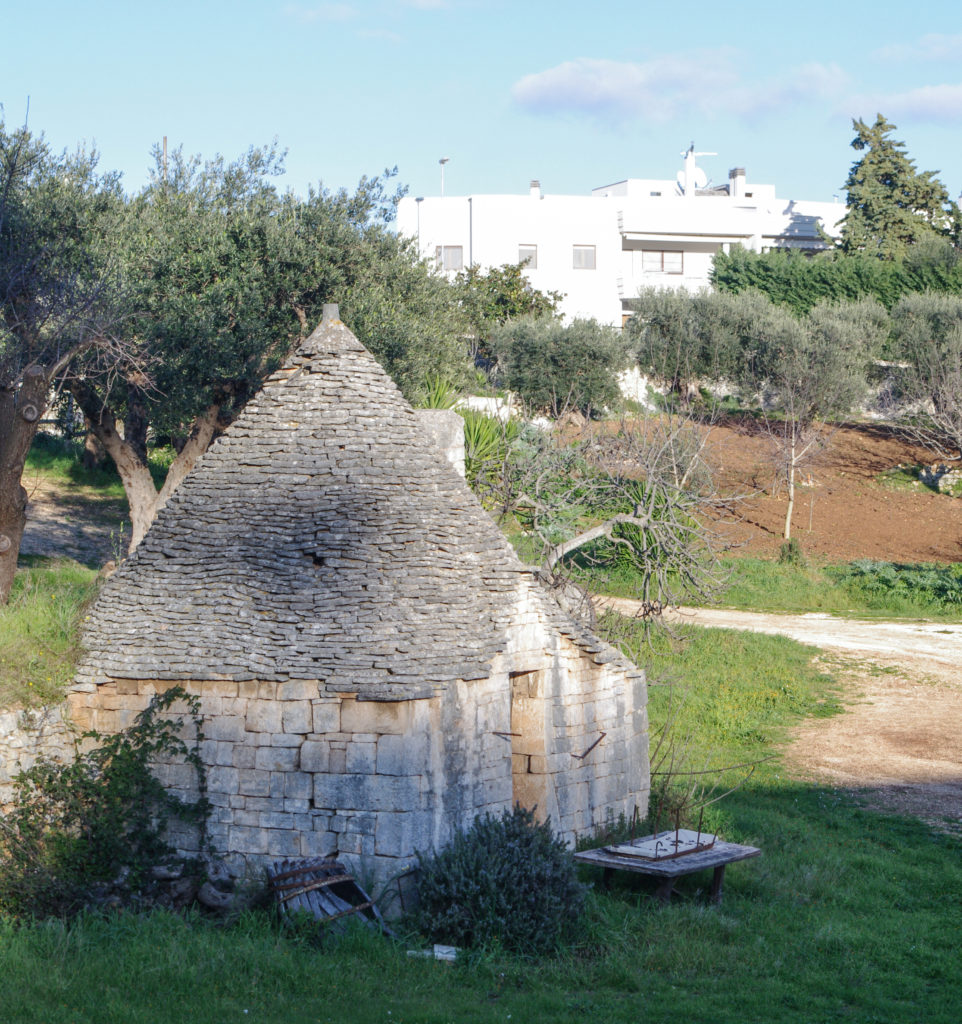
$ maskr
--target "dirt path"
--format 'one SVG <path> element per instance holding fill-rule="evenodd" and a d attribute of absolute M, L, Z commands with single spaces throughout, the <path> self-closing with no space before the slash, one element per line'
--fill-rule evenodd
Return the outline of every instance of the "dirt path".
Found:
<path fill-rule="evenodd" d="M 67 487 L 42 480 L 24 478 L 24 485 L 28 492 L 28 517 L 20 554 L 72 558 L 92 568 L 98 568 L 110 559 L 116 559 L 130 535 L 129 523 L 125 523 L 126 506 L 123 501 L 92 495 L 84 489 Z"/>
<path fill-rule="evenodd" d="M 962 834 L 962 624 L 843 620 L 822 614 L 791 616 L 713 609 L 683 609 L 675 616 L 679 622 L 784 635 L 816 646 L 834 656 L 832 668 L 842 681 L 848 706 L 846 712 L 828 719 L 810 720 L 794 731 L 786 760 L 799 776 L 853 790 L 864 804 L 916 816 L 935 827 Z M 608 606 L 631 615 L 637 606 L 631 601 L 607 598 Z"/>

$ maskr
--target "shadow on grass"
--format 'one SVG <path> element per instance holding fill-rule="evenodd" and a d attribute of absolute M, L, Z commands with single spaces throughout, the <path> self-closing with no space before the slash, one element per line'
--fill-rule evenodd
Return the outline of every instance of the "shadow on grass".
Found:
<path fill-rule="evenodd" d="M 662 906 L 633 875 L 618 879 L 611 892 L 593 894 L 579 945 L 545 960 L 506 955 L 494 948 L 477 951 L 453 966 L 406 956 L 407 945 L 353 932 L 319 950 L 286 933 L 266 916 L 248 915 L 231 928 L 212 926 L 196 917 L 114 915 L 17 929 L 0 925 L 0 1007 L 17 1022 L 122 1021 L 126 1024 L 252 1020 L 290 1024 L 310 1021 L 367 1022 L 579 1022 L 734 1024 L 805 1024 L 827 1021 L 958 1024 L 958 907 L 962 901 L 962 844 L 905 818 L 880 815 L 860 808 L 844 793 L 776 776 L 730 797 L 716 826 L 725 838 L 761 847 L 763 857 L 729 866 L 722 906 L 705 903 L 710 877 L 684 879 L 671 906 Z"/>
<path fill-rule="evenodd" d="M 683 1019 L 701 1021 L 952 1021 L 958 1017 L 955 983 L 958 959 L 957 907 L 962 904 L 962 842 L 912 819 L 859 807 L 860 795 L 779 779 L 746 788 L 730 797 L 715 828 L 724 839 L 759 847 L 763 856 L 727 866 L 722 905 L 709 905 L 710 870 L 679 879 L 670 907 L 654 899 L 654 881 L 619 871 L 608 891 L 598 890 L 594 911 L 605 926 L 593 926 L 598 940 L 632 929 L 636 968 L 644 973 L 648 998 L 665 998 Z M 601 956 L 629 957 L 629 949 L 608 947 Z M 593 869 L 584 877 L 600 883 L 601 870 Z M 645 1019 L 669 1020 L 666 1011 Z"/>

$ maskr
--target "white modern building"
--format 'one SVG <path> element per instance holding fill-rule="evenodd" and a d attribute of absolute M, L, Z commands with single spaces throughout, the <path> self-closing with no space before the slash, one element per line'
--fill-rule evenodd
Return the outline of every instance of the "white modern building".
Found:
<path fill-rule="evenodd" d="M 452 274 L 475 263 L 483 269 L 524 261 L 532 287 L 564 293 L 561 309 L 566 319 L 588 317 L 619 326 L 631 312 L 631 301 L 645 286 L 707 288 L 714 255 L 737 244 L 756 251 L 779 248 L 815 251 L 826 247 L 821 231 L 834 235 L 845 212 L 845 204 L 778 199 L 773 185 L 750 184 L 743 167 L 730 170 L 727 183 L 713 186 L 696 160 L 694 146 L 684 154 L 684 165 L 674 180 L 629 179 L 598 188 L 584 196 L 544 194 L 538 181 L 532 181 L 527 194 L 405 198 L 398 205 L 398 232 L 416 238 L 421 255 Z"/>

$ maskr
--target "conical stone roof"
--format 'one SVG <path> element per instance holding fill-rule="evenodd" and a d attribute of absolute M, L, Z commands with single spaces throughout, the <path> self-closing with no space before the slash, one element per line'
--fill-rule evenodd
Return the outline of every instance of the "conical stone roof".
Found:
<path fill-rule="evenodd" d="M 382 699 L 422 696 L 454 680 L 486 678 L 492 657 L 504 648 L 506 625 L 520 587 L 532 579 L 470 491 L 420 427 L 416 415 L 382 368 L 341 322 L 334 317 L 323 322 L 207 452 L 161 512 L 141 545 L 104 586 L 83 639 L 87 650 L 77 681 L 90 684 L 110 679 L 318 681 L 322 688 Z M 602 660 L 622 660 L 545 601 L 547 615 Z"/>

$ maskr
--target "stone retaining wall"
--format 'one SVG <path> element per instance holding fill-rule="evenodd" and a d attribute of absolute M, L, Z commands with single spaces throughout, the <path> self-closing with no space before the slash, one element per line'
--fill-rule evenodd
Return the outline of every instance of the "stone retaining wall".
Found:
<path fill-rule="evenodd" d="M 73 758 L 75 749 L 74 740 L 75 733 L 64 721 L 65 705 L 32 709 L 17 709 L 0 712 L 0 813 L 8 808 L 13 798 L 13 780 L 20 771 L 31 767 L 41 753 L 49 759 L 62 763 Z"/>

